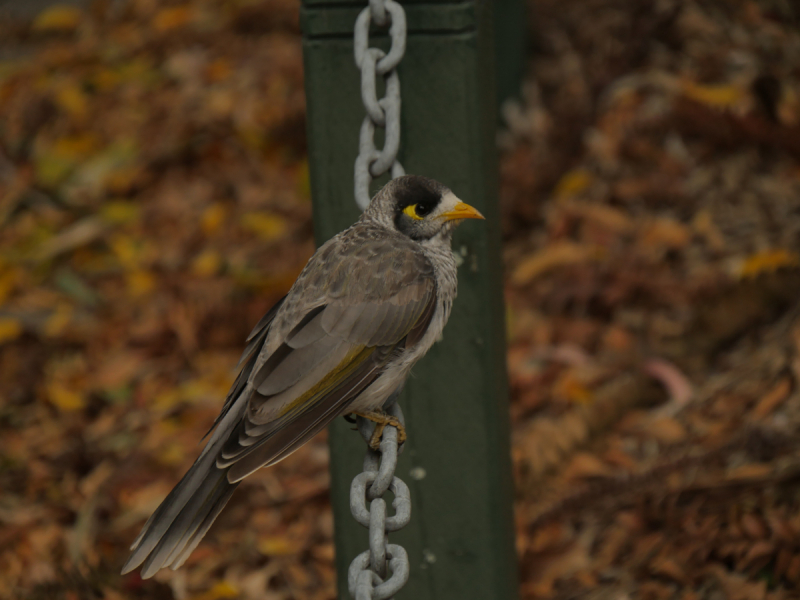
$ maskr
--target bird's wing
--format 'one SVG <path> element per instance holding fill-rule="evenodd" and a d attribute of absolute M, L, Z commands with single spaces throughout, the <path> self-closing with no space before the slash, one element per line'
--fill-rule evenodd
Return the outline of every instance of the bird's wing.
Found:
<path fill-rule="evenodd" d="M 273 338 L 270 345 L 274 350 L 257 363 L 250 377 L 253 392 L 242 420 L 229 437 L 217 460 L 218 468 L 229 468 L 228 479 L 234 483 L 257 469 L 281 460 L 319 431 L 381 374 L 389 361 L 409 343 L 415 343 L 429 324 L 435 305 L 436 287 L 431 265 L 415 245 L 395 238 L 355 236 L 356 240 L 341 239 L 329 253 L 324 247 L 316 256 L 287 298 L 283 309 L 295 315 L 279 330 L 280 344 Z M 282 318 L 278 313 L 275 324 Z"/>

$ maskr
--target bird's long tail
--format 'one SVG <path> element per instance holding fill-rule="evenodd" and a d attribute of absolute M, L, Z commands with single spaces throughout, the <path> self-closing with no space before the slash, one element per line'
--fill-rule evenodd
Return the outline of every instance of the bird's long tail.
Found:
<path fill-rule="evenodd" d="M 207 435 L 212 435 L 198 459 L 152 515 L 131 547 L 132 552 L 122 570 L 123 575 L 142 565 L 142 578 L 149 578 L 162 568 L 169 567 L 176 569 L 181 566 L 201 540 L 231 497 L 238 484 L 228 481 L 229 468 L 217 468 L 216 463 L 222 449 L 231 435 L 238 435 L 236 427 L 243 417 L 252 390 L 247 383 L 254 367 L 261 347 L 267 335 L 272 320 L 285 299 L 285 296 L 262 318 L 248 337 L 248 345 L 239 364 L 242 368 L 225 401 L 222 411 Z"/>
<path fill-rule="evenodd" d="M 166 567 L 178 568 L 194 550 L 232 495 L 239 483 L 230 484 L 227 479 L 227 470 L 218 469 L 214 463 L 214 456 L 204 455 L 197 461 L 149 519 L 131 548 L 132 553 L 122 570 L 123 574 L 133 570 L 143 563 L 141 576 L 145 579 L 151 577 L 160 569 Z"/>
<path fill-rule="evenodd" d="M 148 579 L 163 567 L 178 569 L 201 540 L 232 495 L 239 483 L 228 482 L 228 468 L 217 468 L 216 463 L 219 452 L 241 417 L 245 407 L 248 394 L 244 383 L 247 378 L 245 373 L 234 385 L 233 395 L 218 421 L 217 426 L 202 453 L 189 470 L 152 515 L 131 547 L 132 552 L 122 570 L 123 574 L 131 571 L 143 564 L 141 576 Z"/>

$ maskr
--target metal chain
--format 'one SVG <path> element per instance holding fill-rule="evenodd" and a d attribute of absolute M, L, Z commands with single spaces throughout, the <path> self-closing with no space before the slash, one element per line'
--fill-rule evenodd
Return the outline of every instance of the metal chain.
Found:
<path fill-rule="evenodd" d="M 384 600 L 392 598 L 409 579 L 410 568 L 407 553 L 400 545 L 388 543 L 388 533 L 396 531 L 407 525 L 410 520 L 411 506 L 409 489 L 405 483 L 394 475 L 399 451 L 397 429 L 391 425 L 385 427 L 378 451 L 368 448 L 363 467 L 364 471 L 355 477 L 351 485 L 350 496 L 351 513 L 357 522 L 369 529 L 369 549 L 358 555 L 351 563 L 348 573 L 349 592 L 355 600 Z M 374 422 L 359 417 L 357 422 L 360 433 L 369 444 L 376 426 Z M 395 401 L 384 410 L 404 424 L 403 412 Z M 394 495 L 392 506 L 395 512 L 394 516 L 387 516 L 386 502 L 382 497 L 389 489 Z"/>
<path fill-rule="evenodd" d="M 366 113 L 360 130 L 359 154 L 355 162 L 354 187 L 356 203 L 364 211 L 370 202 L 370 185 L 373 179 L 391 170 L 392 178 L 404 175 L 403 167 L 396 158 L 400 140 L 400 83 L 396 68 L 405 54 L 406 34 L 405 12 L 398 2 L 391 0 L 369 0 L 369 6 L 363 9 L 357 18 L 354 29 L 354 52 L 356 66 L 361 70 L 361 94 Z M 400 545 L 388 543 L 388 533 L 397 531 L 409 523 L 411 510 L 410 493 L 406 484 L 394 475 L 399 451 L 397 428 L 385 426 L 378 451 L 369 448 L 376 424 L 359 416 L 358 428 L 368 445 L 362 472 L 353 479 L 350 492 L 350 509 L 355 520 L 369 530 L 369 548 L 353 560 L 348 571 L 348 590 L 355 600 L 390 600 L 409 579 L 410 567 L 407 553 Z M 369 30 L 372 22 L 381 27 L 388 26 L 391 43 L 389 52 L 369 47 Z M 404 424 L 402 411 L 395 401 L 399 391 L 387 401 L 384 410 Z M 376 127 L 385 128 L 384 148 L 380 151 L 375 147 L 374 136 Z M 395 495 L 392 504 L 395 514 L 387 517 L 386 501 L 382 497 L 389 490 Z M 385 79 L 385 96 L 378 100 L 376 82 L 379 75 Z"/>
<path fill-rule="evenodd" d="M 403 167 L 396 158 L 400 141 L 400 110 L 401 106 L 400 83 L 396 68 L 404 56 L 406 43 L 406 25 L 405 12 L 398 2 L 391 0 L 369 0 L 369 6 L 363 9 L 356 20 L 354 30 L 354 53 L 356 66 L 361 70 L 361 97 L 367 113 L 361 126 L 359 142 L 359 154 L 355 162 L 354 187 L 356 202 L 363 211 L 370 202 L 369 186 L 373 179 L 391 170 L 391 177 L 395 178 L 405 174 Z M 391 45 L 388 54 L 378 48 L 369 48 L 369 30 L 372 22 L 381 27 L 389 26 Z M 375 147 L 374 137 L 376 125 L 385 129 L 384 147 L 380 151 Z M 386 84 L 385 96 L 378 100 L 376 85 L 377 75 L 383 76 Z"/>

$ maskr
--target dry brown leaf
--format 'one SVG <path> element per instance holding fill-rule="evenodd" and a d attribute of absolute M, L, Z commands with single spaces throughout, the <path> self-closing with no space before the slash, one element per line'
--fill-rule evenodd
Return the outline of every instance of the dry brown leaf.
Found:
<path fill-rule="evenodd" d="M 75 223 L 47 241 L 41 246 L 38 253 L 38 257 L 42 260 L 50 259 L 62 253 L 67 252 L 88 244 L 104 235 L 107 230 L 107 224 L 101 219 L 97 217 L 87 217 Z"/>
<path fill-rule="evenodd" d="M 580 452 L 574 456 L 564 470 L 564 477 L 568 480 L 577 480 L 592 477 L 603 477 L 611 475 L 611 469 L 601 460 L 594 455 L 584 452 Z"/>
<path fill-rule="evenodd" d="M 651 220 L 642 225 L 638 237 L 638 242 L 644 250 L 667 249 L 681 250 L 687 245 L 691 238 L 691 231 L 687 226 L 676 220 L 664 217 L 660 217 Z"/>
<path fill-rule="evenodd" d="M 559 202 L 558 209 L 592 222 L 617 234 L 627 234 L 633 231 L 636 225 L 634 220 L 621 210 L 604 204 L 565 199 Z"/>
<path fill-rule="evenodd" d="M 673 557 L 661 554 L 650 562 L 649 568 L 651 572 L 657 575 L 669 578 L 680 583 L 687 580 L 685 568 L 678 563 Z"/>
<path fill-rule="evenodd" d="M 162 9 L 155 15 L 153 22 L 154 29 L 159 32 L 168 32 L 185 26 L 193 19 L 193 8 L 188 4 L 180 6 L 176 6 Z"/>
<path fill-rule="evenodd" d="M 562 241 L 547 247 L 532 255 L 521 260 L 514 270 L 511 277 L 513 283 L 517 285 L 525 285 L 548 271 L 559 267 L 597 261 L 603 259 L 604 251 L 598 247 L 582 245 L 574 242 Z"/>
<path fill-rule="evenodd" d="M 759 516 L 749 513 L 742 515 L 740 522 L 742 530 L 752 539 L 759 540 L 766 538 L 768 534 L 768 531 L 765 523 Z"/>
<path fill-rule="evenodd" d="M 726 474 L 726 478 L 730 481 L 736 481 L 759 480 L 766 478 L 773 474 L 774 469 L 772 465 L 768 463 L 748 463 L 740 466 L 731 470 Z"/>
<path fill-rule="evenodd" d="M 777 407 L 781 405 L 788 397 L 791 391 L 792 383 L 788 377 L 784 377 L 769 391 L 758 401 L 753 411 L 753 415 L 758 418 L 763 418 L 773 413 Z"/>
<path fill-rule="evenodd" d="M 724 236 L 714 222 L 714 218 L 710 210 L 705 209 L 698 211 L 692 221 L 692 226 L 697 234 L 705 238 L 710 247 L 715 251 L 720 252 L 726 250 L 726 242 Z"/>
<path fill-rule="evenodd" d="M 762 540 L 754 543 L 749 549 L 741 561 L 739 567 L 744 570 L 757 569 L 764 567 L 773 557 L 775 553 L 775 544 L 770 541 Z"/>
<path fill-rule="evenodd" d="M 675 444 L 681 442 L 686 439 L 687 435 L 686 429 L 680 422 L 673 418 L 669 417 L 658 417 L 645 425 L 644 432 L 657 440 L 663 444 Z"/>

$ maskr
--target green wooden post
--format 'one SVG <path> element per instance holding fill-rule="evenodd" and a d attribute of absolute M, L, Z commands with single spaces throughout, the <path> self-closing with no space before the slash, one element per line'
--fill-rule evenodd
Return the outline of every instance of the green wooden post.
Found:
<path fill-rule="evenodd" d="M 527 54 L 526 49 L 527 39 L 526 4 L 521 0 L 494 0 L 495 28 L 496 74 L 498 100 L 502 102 L 510 98 L 516 98 L 520 96 L 522 80 L 524 73 Z"/>
<path fill-rule="evenodd" d="M 408 438 L 396 472 L 411 487 L 412 519 L 407 527 L 389 539 L 404 546 L 410 555 L 411 579 L 397 597 L 418 600 L 509 600 L 517 597 L 517 567 L 513 541 L 512 490 L 509 446 L 499 219 L 494 143 L 496 116 L 491 0 L 457 2 L 404 0 L 409 30 L 406 53 L 399 69 L 402 94 L 402 131 L 399 158 L 407 172 L 434 177 L 449 186 L 464 201 L 477 207 L 488 220 L 463 224 L 456 233 L 453 249 L 464 257 L 459 272 L 459 295 L 442 339 L 416 367 L 400 401 L 407 419 Z M 367 1 L 305 0 L 302 10 L 311 181 L 316 237 L 320 243 L 355 221 L 359 214 L 353 195 L 353 164 L 358 151 L 358 132 L 364 113 L 360 97 L 360 75 L 353 62 L 352 31 L 356 16 Z M 351 518 L 348 501 L 350 482 L 361 469 L 366 445 L 342 418 L 330 428 L 332 471 L 331 497 L 334 513 L 340 598 L 348 598 L 346 573 L 351 559 L 367 548 L 367 532 Z"/>

